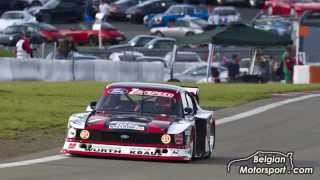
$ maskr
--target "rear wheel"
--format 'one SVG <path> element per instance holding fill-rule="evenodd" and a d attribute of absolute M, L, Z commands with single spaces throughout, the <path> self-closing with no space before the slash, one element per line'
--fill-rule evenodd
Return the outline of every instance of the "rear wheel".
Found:
<path fill-rule="evenodd" d="M 156 31 L 154 34 L 157 36 L 162 37 L 164 37 L 164 34 L 160 31 Z"/>
<path fill-rule="evenodd" d="M 99 40 L 98 37 L 94 36 L 90 36 L 88 39 L 88 44 L 91 46 L 97 46 L 99 44 Z"/>
<path fill-rule="evenodd" d="M 188 32 L 187 31 L 186 36 L 193 36 L 194 34 L 194 32 Z"/>

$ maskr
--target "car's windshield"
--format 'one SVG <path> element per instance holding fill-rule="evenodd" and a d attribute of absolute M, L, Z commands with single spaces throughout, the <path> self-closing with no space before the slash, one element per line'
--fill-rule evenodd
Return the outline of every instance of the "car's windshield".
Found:
<path fill-rule="evenodd" d="M 23 19 L 24 17 L 22 13 L 4 13 L 1 18 L 4 19 Z"/>
<path fill-rule="evenodd" d="M 157 115 L 178 116 L 182 116 L 182 106 L 173 92 L 159 90 L 153 89 L 144 90 L 136 88 L 111 88 L 106 91 L 104 95 L 99 101 L 97 105 L 97 111 L 104 111 L 114 113 L 127 113 L 148 114 Z"/>
<path fill-rule="evenodd" d="M 6 34 L 11 34 L 23 32 L 24 28 L 23 26 L 11 26 L 7 28 L 4 30 L 5 35 Z"/>
<path fill-rule="evenodd" d="M 45 9 L 52 9 L 58 6 L 59 5 L 61 0 L 50 0 L 44 4 L 43 7 Z"/>
<path fill-rule="evenodd" d="M 224 16 L 236 15 L 238 13 L 234 10 L 230 9 L 222 9 L 218 10 L 214 10 L 213 13 L 213 14 L 217 15 Z"/>
<path fill-rule="evenodd" d="M 142 47 L 146 45 L 144 44 L 146 44 L 153 39 L 155 38 L 150 36 L 149 38 L 148 36 L 142 37 L 137 36 L 135 37 L 128 42 L 130 45 L 138 47 Z"/>
<path fill-rule="evenodd" d="M 40 23 L 37 25 L 41 28 L 40 29 L 51 31 L 57 31 L 57 29 L 53 26 L 49 24 L 44 23 Z"/>

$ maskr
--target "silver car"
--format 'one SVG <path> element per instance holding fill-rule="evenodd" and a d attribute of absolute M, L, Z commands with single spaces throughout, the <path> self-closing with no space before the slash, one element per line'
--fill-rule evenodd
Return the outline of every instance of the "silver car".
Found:
<path fill-rule="evenodd" d="M 222 6 L 220 7 L 216 7 L 210 14 L 208 20 L 208 22 L 214 25 L 226 25 L 231 24 L 229 23 L 239 22 L 241 18 L 240 15 L 239 11 L 235 8 L 230 6 Z"/>
<path fill-rule="evenodd" d="M 191 17 L 183 17 L 185 18 L 181 18 L 174 22 L 169 22 L 169 26 L 161 27 L 157 27 L 150 29 L 151 34 L 163 37 L 166 36 L 173 37 L 177 37 L 190 36 L 203 33 L 207 28 L 209 25 L 206 21 L 199 18 Z"/>
<path fill-rule="evenodd" d="M 196 83 L 206 82 L 207 74 L 207 64 L 203 63 L 203 64 L 198 65 L 190 68 L 186 70 L 182 73 L 176 74 L 174 74 L 174 79 L 175 79 L 181 82 L 198 82 Z M 227 82 L 228 78 L 228 72 L 227 68 L 218 64 L 214 64 L 211 66 L 216 67 L 217 67 L 220 73 L 220 81 L 223 82 Z M 209 71 L 209 82 L 213 81 L 212 80 L 211 71 Z"/>

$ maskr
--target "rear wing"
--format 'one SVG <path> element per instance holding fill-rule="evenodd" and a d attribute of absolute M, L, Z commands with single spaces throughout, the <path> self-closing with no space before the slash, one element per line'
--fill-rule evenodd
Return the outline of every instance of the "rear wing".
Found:
<path fill-rule="evenodd" d="M 199 97 L 200 89 L 197 87 L 183 87 L 184 89 L 192 95 L 194 96 L 198 103 L 199 103 Z"/>

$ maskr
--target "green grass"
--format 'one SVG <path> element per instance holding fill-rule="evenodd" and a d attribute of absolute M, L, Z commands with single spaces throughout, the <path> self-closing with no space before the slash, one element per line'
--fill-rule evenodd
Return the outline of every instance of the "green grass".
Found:
<path fill-rule="evenodd" d="M 0 57 L 14 57 L 15 56 L 13 52 L 12 51 L 1 48 L 0 49 Z"/>
<path fill-rule="evenodd" d="M 5 139 L 14 138 L 22 132 L 35 131 L 39 130 L 49 132 L 57 132 L 57 128 L 63 130 L 66 125 L 68 117 L 73 113 L 83 111 L 88 103 L 99 98 L 106 83 L 98 82 L 20 82 L 0 82 L 0 139 Z M 278 92 L 298 91 L 307 90 L 320 90 L 320 85 L 293 85 L 271 84 L 258 85 L 248 84 L 222 84 L 218 85 L 210 84 L 199 84 L 201 91 L 201 105 L 208 107 L 227 107 L 234 106 L 255 100 L 268 97 L 273 93 Z"/>

